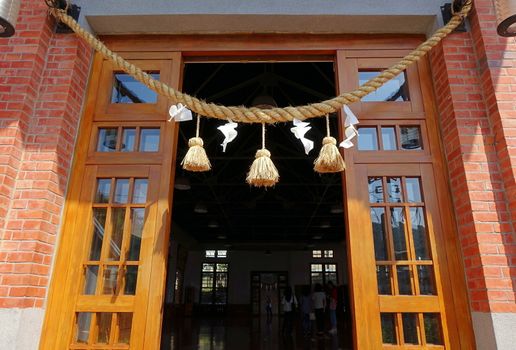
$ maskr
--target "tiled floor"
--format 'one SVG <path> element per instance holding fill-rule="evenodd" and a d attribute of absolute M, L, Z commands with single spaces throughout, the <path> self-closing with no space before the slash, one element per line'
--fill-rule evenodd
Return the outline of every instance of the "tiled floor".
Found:
<path fill-rule="evenodd" d="M 302 336 L 299 322 L 297 321 L 293 336 L 285 337 L 280 333 L 282 320 L 274 317 L 271 324 L 267 324 L 265 317 L 229 317 L 219 318 L 211 316 L 209 317 L 179 317 L 169 320 L 164 320 L 162 350 L 272 350 L 305 349 L 352 349 L 352 343 L 350 327 L 340 325 L 338 334 L 333 336 L 328 334 L 322 337 L 306 338 Z"/>

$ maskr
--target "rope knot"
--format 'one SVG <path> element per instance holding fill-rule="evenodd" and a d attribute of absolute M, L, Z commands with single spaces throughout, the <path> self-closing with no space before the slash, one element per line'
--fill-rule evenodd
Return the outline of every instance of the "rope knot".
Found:
<path fill-rule="evenodd" d="M 323 141 L 322 142 L 323 145 L 327 145 L 331 144 L 332 145 L 336 145 L 337 143 L 336 139 L 333 137 L 324 137 Z"/>
<path fill-rule="evenodd" d="M 188 146 L 190 147 L 197 146 L 203 146 L 203 140 L 199 137 L 193 137 L 195 138 L 190 138 L 188 142 Z"/>
<path fill-rule="evenodd" d="M 255 158 L 257 159 L 263 157 L 265 157 L 270 158 L 271 154 L 267 149 L 261 149 L 257 151 L 256 154 Z"/>

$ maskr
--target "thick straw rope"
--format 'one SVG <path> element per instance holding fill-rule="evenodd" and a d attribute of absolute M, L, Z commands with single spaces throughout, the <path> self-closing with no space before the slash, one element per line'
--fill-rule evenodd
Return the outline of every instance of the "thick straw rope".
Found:
<path fill-rule="evenodd" d="M 461 10 L 453 16 L 447 24 L 438 30 L 428 39 L 394 65 L 382 72 L 353 91 L 343 93 L 331 99 L 316 103 L 296 107 L 274 108 L 270 109 L 250 108 L 235 106 L 226 106 L 205 102 L 199 99 L 174 89 L 166 84 L 154 79 L 137 66 L 127 61 L 109 49 L 99 40 L 80 26 L 73 18 L 67 15 L 65 10 L 50 7 L 50 13 L 56 18 L 68 26 L 80 37 L 104 57 L 112 62 L 116 68 L 123 70 L 159 94 L 169 98 L 175 103 L 181 103 L 193 111 L 207 117 L 246 123 L 271 123 L 292 121 L 294 118 L 300 120 L 323 116 L 338 111 L 342 106 L 356 102 L 368 94 L 375 91 L 388 81 L 402 72 L 410 65 L 420 59 L 458 26 L 468 14 L 472 7 L 472 0 L 466 0 Z"/>

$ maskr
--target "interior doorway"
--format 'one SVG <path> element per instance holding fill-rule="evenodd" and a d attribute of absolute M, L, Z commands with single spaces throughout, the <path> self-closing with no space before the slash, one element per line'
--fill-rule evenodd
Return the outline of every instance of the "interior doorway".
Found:
<path fill-rule="evenodd" d="M 288 125 L 267 127 L 267 147 L 280 174 L 280 182 L 272 189 L 251 188 L 244 179 L 257 149 L 261 147 L 261 130 L 257 125 L 238 124 L 238 138 L 223 151 L 220 145 L 224 137 L 216 128 L 225 122 L 202 118 L 200 133 L 214 170 L 204 173 L 183 172 L 180 163 L 187 150 L 188 139 L 195 134 L 195 123 L 180 123 L 166 293 L 162 337 L 162 349 L 183 349 L 210 344 L 207 348 L 252 349 L 267 346 L 272 349 L 337 346 L 343 349 L 352 347 L 348 294 L 348 283 L 342 174 L 319 175 L 313 171 L 313 163 L 320 150 L 320 141 L 325 135 L 324 119 L 310 120 L 312 128 L 305 136 L 315 141 L 315 148 L 306 156 L 302 143 L 293 136 Z M 334 61 L 308 62 L 186 63 L 184 68 L 183 91 L 208 101 L 229 105 L 270 105 L 280 107 L 305 104 L 326 99 L 336 95 Z M 281 301 L 286 289 L 291 287 L 299 304 L 307 289 L 310 294 L 317 283 L 326 288 L 331 280 L 338 288 L 338 333 L 334 337 L 327 334 L 317 337 L 313 329 L 311 335 L 304 337 L 300 304 L 296 311 L 293 335 L 289 344 L 281 336 L 284 312 Z M 338 135 L 338 117 L 331 115 L 332 134 Z M 266 309 L 269 300 L 272 305 L 273 321 L 267 322 Z M 324 315 L 325 331 L 330 329 L 328 312 Z"/>

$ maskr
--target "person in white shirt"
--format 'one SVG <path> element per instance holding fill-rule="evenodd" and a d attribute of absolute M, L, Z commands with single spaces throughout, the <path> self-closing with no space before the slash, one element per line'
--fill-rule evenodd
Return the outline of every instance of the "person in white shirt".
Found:
<path fill-rule="evenodd" d="M 297 300 L 295 295 L 294 295 L 290 286 L 287 286 L 284 292 L 281 303 L 283 304 L 284 320 L 282 331 L 283 335 L 290 336 L 292 333 L 293 327 L 294 311 L 297 306 Z"/>
<path fill-rule="evenodd" d="M 317 283 L 314 288 L 314 292 L 312 298 L 313 302 L 313 306 L 315 313 L 317 329 L 317 335 L 323 335 L 324 331 L 324 314 L 326 306 L 326 295 L 323 290 L 322 284 Z"/>

